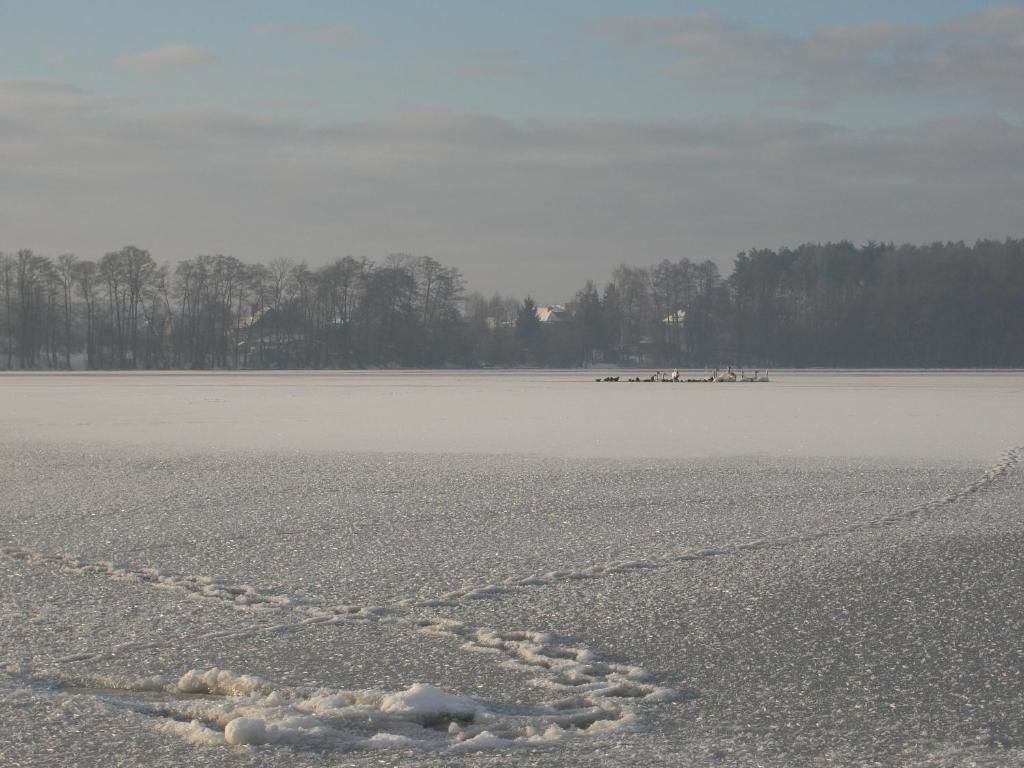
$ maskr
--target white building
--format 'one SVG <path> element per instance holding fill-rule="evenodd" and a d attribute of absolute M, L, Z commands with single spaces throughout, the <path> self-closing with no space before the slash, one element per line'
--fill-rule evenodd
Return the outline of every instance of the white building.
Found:
<path fill-rule="evenodd" d="M 536 312 L 539 321 L 543 324 L 558 323 L 565 320 L 566 311 L 564 306 L 560 305 L 546 305 L 537 307 Z"/>

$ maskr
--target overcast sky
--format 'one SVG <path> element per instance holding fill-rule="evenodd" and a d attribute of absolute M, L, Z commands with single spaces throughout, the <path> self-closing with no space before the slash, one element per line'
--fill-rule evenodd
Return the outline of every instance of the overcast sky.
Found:
<path fill-rule="evenodd" d="M 532 295 L 542 302 L 566 299 L 589 277 L 603 283 L 618 262 L 644 266 L 667 258 L 714 259 L 727 274 L 738 250 L 829 240 L 929 241 L 1024 236 L 1024 4 L 941 0 L 800 2 L 651 0 L 282 2 L 235 0 L 173 2 L 0 0 L 0 251 L 23 248 L 95 258 L 129 243 L 148 248 L 160 262 L 219 252 L 256 262 L 284 256 L 316 266 L 347 254 L 379 259 L 394 251 L 426 255 L 462 269 L 472 288 Z"/>

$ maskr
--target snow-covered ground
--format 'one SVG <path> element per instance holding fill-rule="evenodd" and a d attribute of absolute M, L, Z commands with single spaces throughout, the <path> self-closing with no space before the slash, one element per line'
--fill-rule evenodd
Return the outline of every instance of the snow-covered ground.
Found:
<path fill-rule="evenodd" d="M 599 372 L 331 373 L 0 375 L 0 764 L 5 765 L 758 765 L 1024 765 L 1024 454 L 1024 374 L 773 372 L 770 385 L 595 384 Z"/>

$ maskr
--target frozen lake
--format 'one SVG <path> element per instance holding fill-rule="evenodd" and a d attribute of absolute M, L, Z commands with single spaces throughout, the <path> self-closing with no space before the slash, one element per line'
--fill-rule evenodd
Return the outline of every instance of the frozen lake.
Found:
<path fill-rule="evenodd" d="M 5 375 L 0 381 L 3 398 L 0 422 L 8 439 L 57 443 L 102 443 L 123 447 L 145 446 L 197 450 L 464 453 L 510 453 L 566 457 L 853 456 L 904 458 L 987 459 L 1020 436 L 1023 373 L 773 373 L 770 385 L 711 385 L 595 384 L 598 372 L 345 372 Z"/>
<path fill-rule="evenodd" d="M 1024 765 L 1024 456 L 1024 373 L 772 372 L 771 384 L 595 384 L 600 372 L 0 374 L 0 765 L 667 765 Z"/>

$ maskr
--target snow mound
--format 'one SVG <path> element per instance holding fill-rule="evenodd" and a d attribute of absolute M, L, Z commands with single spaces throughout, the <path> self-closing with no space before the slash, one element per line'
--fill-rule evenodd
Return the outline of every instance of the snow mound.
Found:
<path fill-rule="evenodd" d="M 526 710 L 520 704 L 505 711 L 421 682 L 401 691 L 277 688 L 262 678 L 215 668 L 207 670 L 191 670 L 163 689 L 167 697 L 155 702 L 151 697 L 134 707 L 157 717 L 159 729 L 199 746 L 239 747 L 263 744 L 318 749 L 380 749 L 478 750 L 549 745 L 574 738 L 630 730 L 633 716 L 611 705 L 584 698 Z M 153 690 L 155 679 L 135 689 Z"/>
<path fill-rule="evenodd" d="M 500 737 L 489 731 L 485 730 L 474 736 L 461 741 L 452 747 L 454 749 L 468 751 L 500 748 L 510 746 L 511 740 Z"/>
<path fill-rule="evenodd" d="M 189 671 L 178 680 L 176 687 L 178 692 L 189 694 L 205 694 L 225 696 L 234 696 L 249 695 L 264 691 L 269 693 L 272 687 L 265 681 L 257 677 L 246 675 L 236 675 L 229 671 L 213 668 L 206 671 Z"/>
<path fill-rule="evenodd" d="M 381 701 L 380 710 L 386 713 L 400 715 L 419 722 L 434 722 L 442 718 L 457 720 L 472 720 L 484 709 L 478 702 L 470 698 L 451 694 L 433 686 L 424 684 L 415 684 L 407 690 L 399 693 L 386 695 Z"/>
<path fill-rule="evenodd" d="M 160 724 L 159 730 L 184 739 L 187 743 L 199 746 L 219 747 L 226 744 L 224 734 L 214 729 L 204 725 L 197 720 L 182 722 L 171 720 Z"/>
<path fill-rule="evenodd" d="M 387 733 L 381 732 L 371 737 L 368 741 L 368 746 L 380 749 L 397 749 L 414 747 L 417 743 L 408 737 L 397 734 Z"/>
<path fill-rule="evenodd" d="M 224 729 L 224 739 L 228 745 L 257 745 L 266 743 L 268 739 L 267 727 L 265 721 L 259 718 L 249 717 L 239 717 L 228 722 Z"/>

